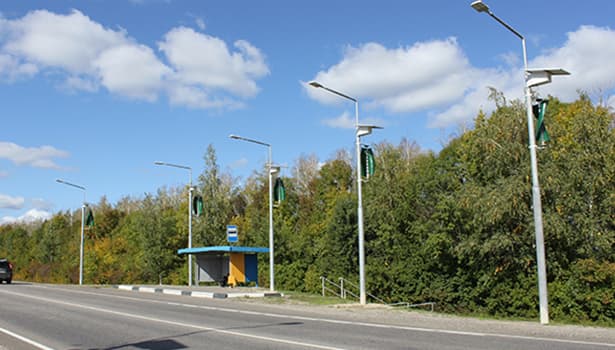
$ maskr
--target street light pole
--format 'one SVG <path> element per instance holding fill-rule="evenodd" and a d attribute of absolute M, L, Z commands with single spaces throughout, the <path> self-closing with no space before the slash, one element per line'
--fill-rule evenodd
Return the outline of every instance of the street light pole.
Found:
<path fill-rule="evenodd" d="M 74 184 L 64 180 L 60 179 L 56 179 L 56 182 L 73 187 L 79 189 L 83 191 L 83 201 L 81 209 L 81 220 L 80 243 L 80 251 L 79 274 L 79 285 L 83 285 L 83 268 L 84 246 L 84 230 L 86 202 L 86 188 L 82 186 Z"/>
<path fill-rule="evenodd" d="M 546 261 L 545 254 L 541 198 L 538 174 L 537 153 L 537 147 L 535 137 L 535 131 L 533 119 L 532 102 L 532 87 L 551 82 L 551 75 L 568 75 L 569 73 L 561 69 L 528 69 L 528 64 L 526 44 L 524 36 L 494 14 L 482 0 L 472 2 L 471 7 L 477 11 L 486 13 L 506 28 L 516 36 L 521 39 L 522 44 L 524 67 L 524 91 L 526 106 L 531 166 L 533 211 L 535 231 L 537 265 L 539 296 L 540 320 L 541 324 L 549 324 L 548 300 L 548 296 L 546 276 Z"/>
<path fill-rule="evenodd" d="M 272 147 L 270 144 L 260 141 L 231 134 L 229 138 L 258 144 L 268 148 L 268 161 L 267 165 L 268 175 L 269 197 L 269 255 L 270 277 L 270 291 L 275 291 L 274 266 L 274 239 L 273 216 L 273 188 L 272 184 L 274 175 L 279 172 L 279 167 L 272 164 Z"/>
<path fill-rule="evenodd" d="M 153 163 L 156 165 L 173 167 L 188 170 L 189 172 L 189 180 L 188 203 L 188 216 L 189 220 L 188 227 L 189 225 L 188 245 L 188 249 L 192 248 L 192 209 L 191 211 L 193 189 L 192 182 L 192 168 L 188 166 L 181 165 L 157 161 Z M 193 275 L 192 274 L 192 254 L 188 254 L 188 286 L 192 286 Z"/>
<path fill-rule="evenodd" d="M 350 96 L 325 86 L 313 80 L 309 85 L 316 88 L 320 88 L 353 102 L 355 106 L 355 136 L 357 180 L 357 197 L 358 205 L 357 209 L 358 223 L 358 239 L 359 261 L 359 278 L 360 300 L 360 305 L 365 305 L 367 301 L 365 281 L 365 261 L 364 238 L 364 224 L 363 215 L 362 192 L 361 165 L 361 147 L 360 140 L 361 136 L 365 136 L 371 134 L 372 129 L 381 127 L 366 125 L 359 125 L 359 111 L 358 100 Z"/>

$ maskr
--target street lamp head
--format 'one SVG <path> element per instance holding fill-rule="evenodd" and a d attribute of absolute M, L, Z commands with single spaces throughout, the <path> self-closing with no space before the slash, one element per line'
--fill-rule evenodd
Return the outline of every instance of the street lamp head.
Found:
<path fill-rule="evenodd" d="M 84 191 L 87 189 L 83 186 L 72 183 L 61 179 L 56 179 L 56 182 L 63 184 L 80 189 Z"/>
<path fill-rule="evenodd" d="M 154 164 L 157 165 L 163 165 L 166 163 L 159 161 L 155 161 Z"/>
<path fill-rule="evenodd" d="M 315 81 L 313 81 L 308 84 L 311 86 L 317 88 L 323 88 L 323 85 Z"/>
<path fill-rule="evenodd" d="M 229 138 L 244 141 L 254 143 L 264 146 L 271 147 L 271 145 L 267 143 L 257 140 L 248 138 L 233 134 L 229 135 Z"/>
<path fill-rule="evenodd" d="M 484 12 L 488 13 L 489 11 L 489 7 L 480 0 L 477 0 L 471 3 L 471 7 L 475 9 L 478 12 Z"/>

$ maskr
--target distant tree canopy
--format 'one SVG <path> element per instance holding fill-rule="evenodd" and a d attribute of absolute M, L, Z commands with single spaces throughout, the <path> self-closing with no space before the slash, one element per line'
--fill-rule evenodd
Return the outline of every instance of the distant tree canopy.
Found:
<path fill-rule="evenodd" d="M 367 288 L 370 293 L 392 302 L 437 302 L 438 309 L 446 312 L 485 313 L 498 316 L 537 317 L 538 307 L 535 248 L 527 129 L 524 106 L 498 96 L 498 108 L 490 117 L 479 112 L 473 129 L 454 139 L 437 154 L 423 151 L 415 144 L 404 139 L 397 145 L 382 142 L 374 146 L 376 172 L 363 186 Z M 551 99 L 546 118 L 551 142 L 538 152 L 551 314 L 553 319 L 615 324 L 615 121 L 613 113 L 582 96 L 570 105 Z M 300 156 L 289 176 L 284 178 L 287 196 L 274 211 L 276 280 L 278 289 L 312 292 L 319 292 L 321 276 L 358 280 L 356 174 L 348 152 L 342 151 L 321 166 L 315 155 Z M 104 198 L 93 207 L 96 225 L 86 231 L 84 283 L 106 284 L 123 283 L 186 283 L 186 257 L 177 255 L 176 250 L 187 246 L 187 187 L 161 190 L 140 198 L 125 198 L 112 206 Z M 196 190 L 204 199 L 203 215 L 193 220 L 193 246 L 225 244 L 225 224 L 238 224 L 241 245 L 268 246 L 268 184 L 265 170 L 256 172 L 241 185 L 231 174 L 220 172 L 214 147 L 208 145 Z M 0 255 L 16 263 L 15 279 L 59 283 L 78 282 L 80 212 L 57 212 L 51 219 L 36 223 L 17 223 L 0 226 Z M 261 284 L 268 284 L 268 259 L 263 256 L 259 265 Z"/>

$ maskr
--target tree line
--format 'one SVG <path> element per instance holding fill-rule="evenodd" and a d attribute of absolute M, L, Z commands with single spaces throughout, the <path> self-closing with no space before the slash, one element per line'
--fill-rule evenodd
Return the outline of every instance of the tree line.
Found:
<path fill-rule="evenodd" d="M 472 128 L 455 137 L 438 153 L 421 150 L 416 144 L 405 139 L 397 144 L 382 142 L 374 145 L 376 172 L 363 186 L 367 291 L 390 302 L 435 302 L 441 312 L 480 313 L 506 317 L 537 317 L 538 307 L 535 244 L 527 127 L 523 103 L 500 101 L 498 109 L 489 116 L 479 112 Z M 551 316 L 552 320 L 615 324 L 615 116 L 608 108 L 594 104 L 583 94 L 575 103 L 564 103 L 552 98 L 545 118 L 552 141 L 538 152 Z M 274 209 L 276 288 L 283 290 L 320 292 L 320 276 L 358 280 L 356 173 L 350 151 L 341 150 L 323 164 L 315 155 L 301 155 L 295 162 L 290 175 L 284 177 L 287 198 Z M 186 284 L 186 257 L 177 255 L 177 249 L 188 246 L 187 188 L 163 188 L 139 198 L 125 197 L 113 205 L 104 198 L 92 205 L 96 224 L 86 230 L 84 282 L 88 284 L 149 283 Z M 257 171 L 242 183 L 219 167 L 213 145 L 206 149 L 196 191 L 203 196 L 203 214 L 193 220 L 193 246 L 226 245 L 225 225 L 238 225 L 240 245 L 268 247 L 268 183 L 265 171 Z M 15 279 L 56 283 L 78 282 L 80 212 L 65 211 L 39 223 L 16 223 L 0 226 L 0 256 L 8 257 L 16 264 Z M 262 255 L 259 262 L 260 285 L 268 285 L 268 259 Z"/>

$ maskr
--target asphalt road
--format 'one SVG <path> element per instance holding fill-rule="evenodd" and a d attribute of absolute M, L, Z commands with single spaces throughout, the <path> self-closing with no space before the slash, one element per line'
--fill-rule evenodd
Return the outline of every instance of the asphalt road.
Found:
<path fill-rule="evenodd" d="M 492 349 L 615 349 L 615 329 L 590 329 L 578 327 L 541 326 L 536 324 L 470 320 L 378 309 L 292 306 L 255 301 L 204 299 L 191 297 L 141 293 L 104 288 L 17 283 L 10 285 L 0 285 L 0 349 L 143 349 L 158 350 L 193 349 Z"/>

